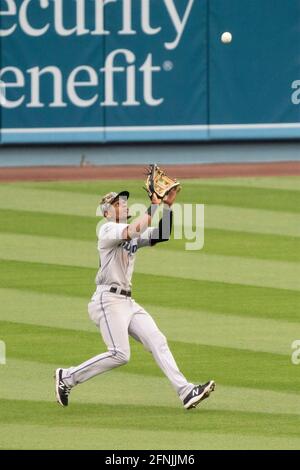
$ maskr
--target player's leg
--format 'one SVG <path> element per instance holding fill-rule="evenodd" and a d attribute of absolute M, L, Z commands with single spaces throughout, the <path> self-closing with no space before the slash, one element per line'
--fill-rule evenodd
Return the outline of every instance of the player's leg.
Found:
<path fill-rule="evenodd" d="M 151 352 L 156 362 L 169 380 L 179 396 L 182 400 L 191 392 L 194 387 L 194 384 L 188 382 L 179 369 L 173 356 L 169 348 L 166 338 L 159 329 L 151 316 L 141 307 L 135 303 L 135 313 L 132 318 L 129 327 L 129 334 L 135 339 L 141 342 L 148 351 Z"/>
<path fill-rule="evenodd" d="M 61 378 L 65 386 L 69 388 L 86 381 L 95 376 L 127 363 L 130 357 L 130 350 L 128 334 L 128 327 L 132 313 L 130 306 L 129 300 L 122 296 L 103 291 L 100 295 L 94 296 L 88 307 L 90 317 L 96 324 L 100 330 L 108 351 L 96 356 L 77 366 L 62 370 Z"/>

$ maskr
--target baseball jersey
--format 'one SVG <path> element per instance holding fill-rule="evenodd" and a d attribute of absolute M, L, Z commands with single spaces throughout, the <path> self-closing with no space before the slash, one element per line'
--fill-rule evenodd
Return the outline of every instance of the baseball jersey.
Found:
<path fill-rule="evenodd" d="M 146 229 L 140 237 L 129 240 L 122 239 L 122 233 L 128 224 L 112 222 L 107 222 L 101 226 L 98 235 L 98 247 L 100 266 L 95 281 L 97 285 L 117 286 L 127 290 L 131 289 L 131 282 L 137 249 L 146 246 L 150 246 L 150 241 L 151 235 L 154 229 L 150 228 Z"/>

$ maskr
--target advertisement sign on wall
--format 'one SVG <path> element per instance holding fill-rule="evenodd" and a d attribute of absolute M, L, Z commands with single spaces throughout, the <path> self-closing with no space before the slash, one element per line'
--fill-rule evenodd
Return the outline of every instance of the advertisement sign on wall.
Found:
<path fill-rule="evenodd" d="M 199 140 L 232 138 L 287 137 L 300 137 L 300 77 L 299 62 L 300 2 L 292 0 L 287 4 L 279 0 L 231 0 L 227 2 L 215 0 L 0 0 L 0 119 L 2 143 L 41 142 L 99 142 L 153 140 Z M 231 31 L 233 39 L 230 44 L 221 43 L 220 37 L 224 31 Z"/>

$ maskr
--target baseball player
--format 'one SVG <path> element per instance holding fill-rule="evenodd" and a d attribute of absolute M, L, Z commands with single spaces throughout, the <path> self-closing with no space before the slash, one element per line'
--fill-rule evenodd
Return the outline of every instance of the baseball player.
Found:
<path fill-rule="evenodd" d="M 89 316 L 100 331 L 108 351 L 98 355 L 77 366 L 66 369 L 58 368 L 55 373 L 57 402 L 63 406 L 68 406 L 68 400 L 70 392 L 73 387 L 109 370 L 128 363 L 130 355 L 129 335 L 143 344 L 146 349 L 152 353 L 154 359 L 174 388 L 186 409 L 194 408 L 214 390 L 216 384 L 211 380 L 203 385 L 195 385 L 189 382 L 180 371 L 170 350 L 166 338 L 159 329 L 150 314 L 131 297 L 131 280 L 133 272 L 136 253 L 139 248 L 150 246 L 169 240 L 172 227 L 172 206 L 176 197 L 176 189 L 172 189 L 163 200 L 159 199 L 155 193 L 151 196 L 151 205 L 144 215 L 128 224 L 129 213 L 127 202 L 129 195 L 128 191 L 117 192 L 111 192 L 103 197 L 101 204 L 102 213 L 106 220 L 99 230 L 98 238 L 98 248 L 101 266 L 96 277 L 96 289 L 88 306 Z M 151 227 L 151 220 L 160 203 L 163 203 L 163 213 L 157 228 Z"/>

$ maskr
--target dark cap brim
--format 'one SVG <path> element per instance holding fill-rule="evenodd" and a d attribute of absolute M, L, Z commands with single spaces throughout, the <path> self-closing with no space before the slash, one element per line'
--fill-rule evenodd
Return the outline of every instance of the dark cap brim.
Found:
<path fill-rule="evenodd" d="M 119 192 L 112 202 L 111 203 L 111 204 L 121 197 L 126 197 L 128 199 L 130 195 L 131 194 L 127 191 L 122 191 L 120 192 Z"/>

